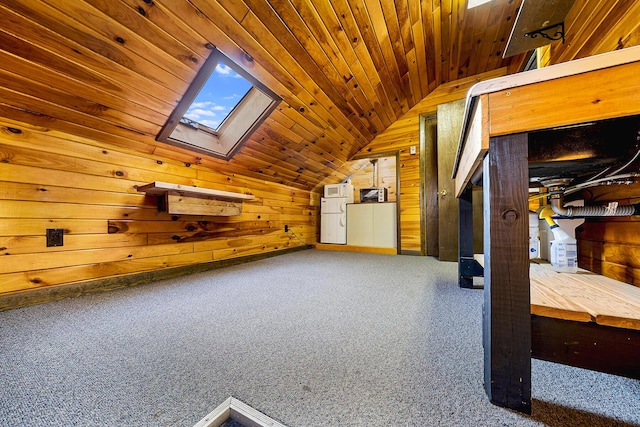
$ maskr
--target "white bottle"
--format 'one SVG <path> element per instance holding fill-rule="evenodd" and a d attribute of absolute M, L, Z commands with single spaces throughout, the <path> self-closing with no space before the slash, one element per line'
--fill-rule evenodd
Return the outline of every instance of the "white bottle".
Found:
<path fill-rule="evenodd" d="M 551 230 L 554 236 L 554 240 L 550 241 L 550 261 L 552 268 L 556 271 L 568 273 L 573 273 L 577 272 L 577 244 L 576 239 L 570 236 L 556 224 L 550 227 Z"/>

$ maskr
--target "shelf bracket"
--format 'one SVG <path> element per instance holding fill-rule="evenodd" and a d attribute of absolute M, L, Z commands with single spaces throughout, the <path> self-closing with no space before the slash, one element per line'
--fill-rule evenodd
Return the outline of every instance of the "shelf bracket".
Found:
<path fill-rule="evenodd" d="M 544 38 L 553 41 L 562 40 L 563 45 L 565 41 L 564 34 L 565 36 L 564 21 L 556 24 L 550 25 L 524 34 L 525 37 L 529 37 L 535 39 L 539 35 Z M 550 30 L 560 27 L 560 29 L 556 31 L 551 35 L 546 32 Z"/>

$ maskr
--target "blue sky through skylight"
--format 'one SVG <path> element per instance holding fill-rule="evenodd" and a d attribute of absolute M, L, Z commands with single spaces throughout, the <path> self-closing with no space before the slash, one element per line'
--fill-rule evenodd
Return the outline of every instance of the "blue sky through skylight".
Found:
<path fill-rule="evenodd" d="M 198 94 L 196 98 L 184 115 L 188 119 L 209 127 L 215 130 L 251 88 L 252 84 L 222 62 L 219 62 L 214 71 Z"/>

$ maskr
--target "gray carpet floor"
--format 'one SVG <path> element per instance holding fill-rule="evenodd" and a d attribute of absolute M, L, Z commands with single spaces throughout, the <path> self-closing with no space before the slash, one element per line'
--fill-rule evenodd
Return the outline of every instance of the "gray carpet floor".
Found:
<path fill-rule="evenodd" d="M 458 289 L 456 282 L 456 265 L 426 257 L 394 256 L 309 250 L 156 283 L 0 313 L 0 426 L 192 426 L 231 395 L 289 426 L 615 426 L 640 425 L 640 381 L 624 378 L 533 360 L 532 417 L 490 405 L 483 390 L 481 327 L 482 291 Z"/>

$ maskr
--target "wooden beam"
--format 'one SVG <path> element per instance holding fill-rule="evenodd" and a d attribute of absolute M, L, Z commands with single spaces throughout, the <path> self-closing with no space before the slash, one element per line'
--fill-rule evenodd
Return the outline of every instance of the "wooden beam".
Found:
<path fill-rule="evenodd" d="M 578 322 L 531 315 L 532 333 L 532 357 L 539 359 L 632 378 L 640 379 L 640 331 L 636 330 L 603 326 L 590 322 Z"/>
<path fill-rule="evenodd" d="M 623 66 L 614 67 L 542 82 L 535 85 L 516 87 L 489 94 L 489 102 L 491 106 L 490 129 L 491 135 L 501 135 L 528 130 L 546 129 L 552 127 L 632 115 L 640 110 L 640 101 L 636 91 L 638 86 L 635 81 L 640 69 L 640 61 Z M 540 101 L 553 99 L 553 104 Z"/>
<path fill-rule="evenodd" d="M 461 132 L 465 132 L 464 145 L 459 144 L 455 162 L 453 166 L 456 196 L 459 196 L 461 192 L 469 183 L 480 165 L 488 149 L 489 141 L 489 112 L 488 95 L 482 95 L 476 99 L 473 107 L 472 118 L 469 126 L 464 128 Z"/>
<path fill-rule="evenodd" d="M 473 192 L 470 186 L 458 197 L 459 213 L 458 217 L 459 221 L 458 246 L 459 259 L 458 260 L 458 283 L 461 288 L 473 288 L 473 274 L 465 270 L 465 263 L 463 259 L 474 261 L 473 242 L 473 205 L 472 196 Z"/>
<path fill-rule="evenodd" d="M 483 330 L 485 373 L 485 388 L 491 403 L 531 414 L 531 333 L 528 240 L 528 196 L 527 133 L 491 138 L 488 154 L 484 160 L 484 202 L 485 210 L 484 225 L 485 281 Z"/>

